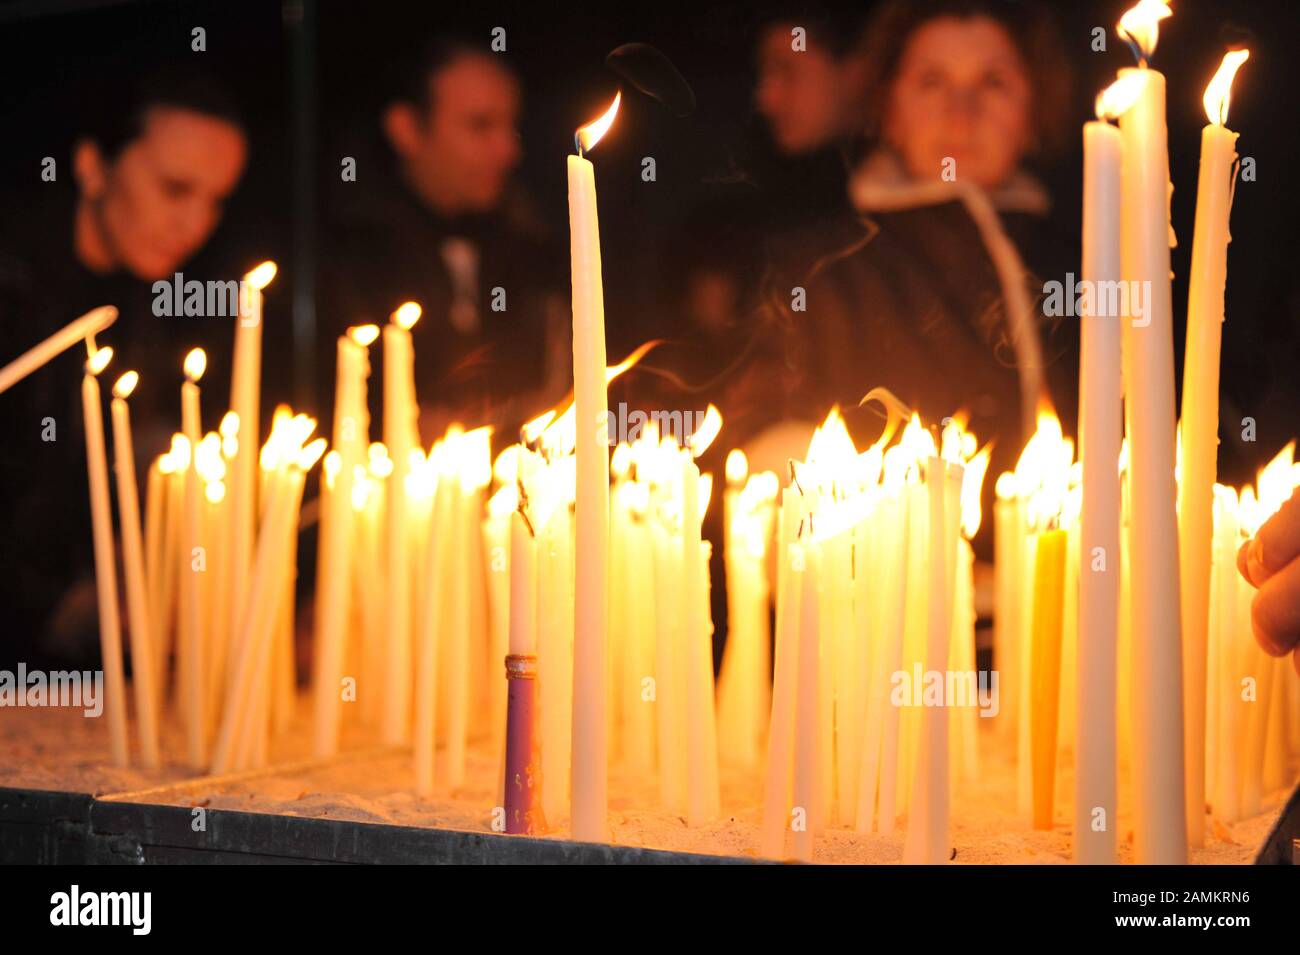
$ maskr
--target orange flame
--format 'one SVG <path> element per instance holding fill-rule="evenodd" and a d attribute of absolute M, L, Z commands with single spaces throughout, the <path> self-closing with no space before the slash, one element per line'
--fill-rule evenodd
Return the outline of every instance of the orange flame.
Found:
<path fill-rule="evenodd" d="M 601 117 L 578 129 L 575 134 L 575 142 L 580 156 L 589 151 L 601 140 L 611 127 L 617 114 L 621 100 L 621 91 L 619 91 L 608 109 Z"/>
<path fill-rule="evenodd" d="M 1221 64 L 1205 90 L 1203 102 L 1209 122 L 1213 124 L 1226 125 L 1229 104 L 1233 80 L 1239 68 L 1250 56 L 1249 49 L 1227 51 L 1224 56 Z"/>
<path fill-rule="evenodd" d="M 1144 64 L 1154 52 L 1158 41 L 1159 21 L 1173 15 L 1167 0 L 1140 0 L 1137 4 L 1122 15 L 1117 26 L 1118 35 L 1133 47 L 1140 63 Z"/>

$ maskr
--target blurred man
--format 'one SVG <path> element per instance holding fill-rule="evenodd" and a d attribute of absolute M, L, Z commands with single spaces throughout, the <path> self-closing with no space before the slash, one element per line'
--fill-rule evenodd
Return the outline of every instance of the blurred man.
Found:
<path fill-rule="evenodd" d="M 861 133 L 864 86 L 864 62 L 855 47 L 856 32 L 843 24 L 832 24 L 822 19 L 807 20 L 791 16 L 769 21 L 760 32 L 755 52 L 758 75 L 754 101 L 779 152 L 787 156 L 807 155 L 849 139 Z"/>
<path fill-rule="evenodd" d="M 427 47 L 381 115 L 381 129 L 389 154 L 385 169 L 358 168 L 357 183 L 342 183 L 332 259 L 324 273 L 327 291 L 321 301 L 328 344 L 346 325 L 383 321 L 404 300 L 419 301 L 425 312 L 414 330 L 417 388 L 426 442 L 453 417 L 468 424 L 492 423 L 510 430 L 561 396 L 567 379 L 563 262 L 511 187 L 511 176 L 521 157 L 517 128 L 520 109 L 520 85 L 502 57 L 475 43 L 438 38 Z M 332 347 L 325 358 L 332 369 Z"/>
<path fill-rule="evenodd" d="M 162 451 L 165 435 L 178 426 L 177 391 L 183 349 L 201 343 L 217 352 L 230 347 L 233 323 L 155 316 L 153 282 L 171 279 L 207 241 L 243 171 L 248 148 L 243 125 L 233 105 L 210 79 L 190 72 L 167 71 L 147 75 L 124 94 L 92 110 L 72 143 L 71 162 L 56 156 L 52 183 L 34 179 L 5 205 L 16 214 L 6 217 L 0 242 L 0 365 L 94 306 L 114 304 L 120 318 L 98 341 L 114 348 L 115 358 L 103 376 L 105 392 L 126 369 L 137 369 L 142 381 L 131 401 L 140 455 Z M 92 636 L 96 604 L 89 584 L 91 541 L 78 384 L 85 353 L 73 348 L 0 397 L 0 525 L 7 529 L 0 551 L 0 593 L 11 645 L 28 648 L 28 659 L 75 659 Z M 36 644 L 46 632 L 52 641 Z"/>

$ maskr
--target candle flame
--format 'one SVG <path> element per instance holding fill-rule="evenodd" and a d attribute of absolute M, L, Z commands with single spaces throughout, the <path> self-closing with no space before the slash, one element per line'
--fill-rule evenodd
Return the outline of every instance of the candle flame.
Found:
<path fill-rule="evenodd" d="M 621 362 L 613 366 L 606 366 L 606 384 L 610 383 L 625 372 L 633 367 L 652 349 L 662 342 L 656 339 L 645 342 L 639 346 Z"/>
<path fill-rule="evenodd" d="M 386 447 L 382 442 L 373 442 L 368 450 L 369 473 L 377 479 L 385 479 L 393 473 L 393 464 Z"/>
<path fill-rule="evenodd" d="M 232 410 L 225 413 L 222 418 L 219 427 L 219 432 L 223 438 L 228 438 L 237 436 L 240 428 L 240 419 L 238 413 Z"/>
<path fill-rule="evenodd" d="M 605 135 L 612 125 L 617 114 L 621 100 L 621 89 L 616 95 L 610 106 L 601 117 L 578 129 L 575 134 L 575 142 L 580 156 L 591 150 Z"/>
<path fill-rule="evenodd" d="M 725 477 L 728 485 L 736 486 L 745 483 L 748 473 L 748 460 L 743 450 L 737 448 L 730 451 L 725 462 Z"/>
<path fill-rule="evenodd" d="M 205 351 L 199 346 L 190 350 L 185 357 L 183 365 L 184 374 L 189 381 L 196 382 L 202 377 L 206 369 L 207 360 Z"/>
<path fill-rule="evenodd" d="M 1031 527 L 1042 530 L 1061 523 L 1070 484 L 1074 451 L 1073 442 L 1064 438 L 1059 420 L 1052 409 L 1045 405 L 1038 411 L 1038 428 L 1023 449 L 1015 469 L 1015 484 L 1018 495 L 1027 499 L 1027 514 Z"/>
<path fill-rule="evenodd" d="M 201 478 L 208 484 L 222 481 L 226 473 L 225 463 L 221 453 L 221 443 L 219 435 L 215 432 L 207 432 L 200 441 L 195 452 L 195 468 Z"/>
<path fill-rule="evenodd" d="M 348 334 L 351 340 L 357 345 L 361 347 L 367 347 L 377 339 L 380 333 L 379 327 L 374 324 L 364 324 L 366 325 L 354 326 L 348 329 Z"/>
<path fill-rule="evenodd" d="M 1203 102 L 1209 122 L 1220 125 L 1226 125 L 1233 80 L 1239 68 L 1251 56 L 1248 49 L 1226 51 L 1218 69 L 1205 90 Z"/>
<path fill-rule="evenodd" d="M 1117 26 L 1117 32 L 1133 49 L 1140 64 L 1144 65 L 1154 52 L 1158 43 L 1159 21 L 1173 15 L 1167 0 L 1140 0 L 1137 4 L 1122 15 Z"/>
<path fill-rule="evenodd" d="M 337 450 L 330 450 L 325 454 L 322 466 L 323 472 L 327 485 L 332 488 L 335 480 L 342 467 L 342 460 L 341 456 Z"/>
<path fill-rule="evenodd" d="M 364 465 L 356 464 L 353 468 L 353 482 L 351 494 L 351 501 L 354 511 L 359 512 L 364 511 L 372 492 L 372 483 Z"/>
<path fill-rule="evenodd" d="M 113 356 L 113 350 L 111 346 L 105 346 L 95 350 L 86 363 L 86 369 L 90 375 L 96 376 L 106 368 Z"/>
<path fill-rule="evenodd" d="M 305 472 L 310 470 L 325 452 L 327 443 L 325 437 L 318 437 L 305 446 L 298 455 L 296 463 L 299 468 Z"/>
<path fill-rule="evenodd" d="M 1099 120 L 1116 119 L 1130 108 L 1139 96 L 1146 81 L 1146 76 L 1140 71 L 1125 71 L 1111 84 L 1098 95 L 1096 101 L 1096 115 Z"/>
<path fill-rule="evenodd" d="M 556 410 L 552 408 L 526 423 L 521 428 L 521 440 L 526 445 L 532 445 L 545 430 L 556 416 Z"/>
<path fill-rule="evenodd" d="M 969 541 L 976 536 L 982 520 L 981 499 L 982 489 L 991 454 L 991 447 L 987 445 L 965 463 L 961 489 L 961 526 L 963 534 Z"/>
<path fill-rule="evenodd" d="M 184 434 L 174 433 L 172 437 L 171 446 L 168 453 L 175 471 L 184 471 L 189 468 L 191 456 L 191 448 L 189 440 Z"/>
<path fill-rule="evenodd" d="M 213 504 L 220 504 L 224 499 L 226 495 L 226 486 L 224 482 L 219 480 L 206 483 L 204 486 L 204 493 L 207 500 Z"/>
<path fill-rule="evenodd" d="M 704 418 L 698 429 L 688 437 L 686 443 L 693 456 L 697 458 L 705 452 L 715 439 L 720 431 L 722 424 L 722 417 L 717 407 L 710 403 L 707 408 Z"/>
<path fill-rule="evenodd" d="M 276 276 L 278 268 L 274 261 L 266 260 L 247 273 L 244 280 L 251 287 L 259 291 L 263 290 Z"/>
<path fill-rule="evenodd" d="M 410 330 L 422 315 L 422 307 L 414 301 L 408 301 L 399 306 L 391 315 L 392 322 L 403 330 Z"/>
<path fill-rule="evenodd" d="M 129 370 L 119 377 L 117 381 L 114 385 L 112 391 L 115 398 L 124 399 L 128 398 L 135 388 L 138 383 L 139 377 L 138 373 L 133 370 Z"/>
<path fill-rule="evenodd" d="M 615 447 L 610 460 L 610 474 L 616 480 L 622 480 L 628 477 L 631 470 L 633 458 L 633 453 L 631 445 L 624 443 L 620 443 Z"/>
<path fill-rule="evenodd" d="M 509 517 L 519 506 L 519 493 L 516 484 L 507 484 L 501 486 L 489 499 L 487 507 L 489 515 L 494 518 L 501 519 Z"/>

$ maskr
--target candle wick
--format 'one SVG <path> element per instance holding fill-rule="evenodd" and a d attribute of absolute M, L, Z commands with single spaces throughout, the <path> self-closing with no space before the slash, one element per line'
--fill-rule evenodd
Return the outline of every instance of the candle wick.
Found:
<path fill-rule="evenodd" d="M 580 131 L 576 131 L 574 135 L 575 150 L 579 158 L 584 158 L 584 151 L 582 143 Z"/>

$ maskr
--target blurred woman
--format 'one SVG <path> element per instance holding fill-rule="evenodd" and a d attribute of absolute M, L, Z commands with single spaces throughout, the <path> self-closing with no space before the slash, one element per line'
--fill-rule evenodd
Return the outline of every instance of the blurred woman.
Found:
<path fill-rule="evenodd" d="M 877 145 L 850 177 L 849 195 L 863 223 L 857 240 L 818 261 L 806 276 L 806 313 L 792 292 L 788 318 L 790 362 L 796 394 L 807 415 L 820 417 L 832 402 L 854 404 L 868 389 L 883 385 L 933 423 L 964 408 L 977 437 L 996 440 L 993 470 L 1013 465 L 1042 397 L 1050 397 L 1067 425 L 1071 422 L 1077 329 L 1043 319 L 1038 305 L 1045 277 L 1064 279 L 1074 249 L 1052 238 L 1047 191 L 1024 167 L 1031 157 L 1048 155 L 1059 144 L 1069 78 L 1052 25 L 1040 8 L 994 0 L 940 0 L 930 3 L 885 2 L 866 32 L 865 54 L 873 74 L 867 130 Z"/>

